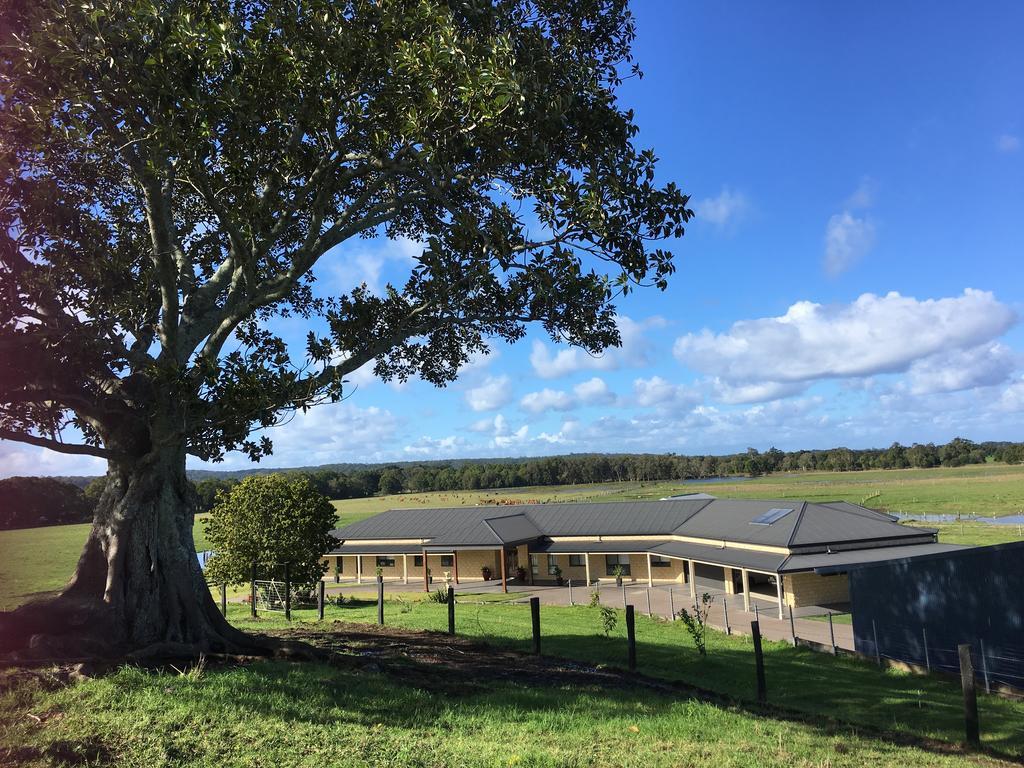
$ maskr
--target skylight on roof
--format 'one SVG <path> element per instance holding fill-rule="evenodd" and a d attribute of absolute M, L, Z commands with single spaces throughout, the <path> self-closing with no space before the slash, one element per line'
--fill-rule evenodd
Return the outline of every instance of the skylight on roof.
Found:
<path fill-rule="evenodd" d="M 772 508 L 751 520 L 749 524 L 770 526 L 794 510 L 791 508 Z"/>

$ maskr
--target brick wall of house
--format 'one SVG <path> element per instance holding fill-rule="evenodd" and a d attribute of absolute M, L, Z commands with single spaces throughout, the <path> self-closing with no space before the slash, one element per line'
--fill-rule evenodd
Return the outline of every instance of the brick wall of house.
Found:
<path fill-rule="evenodd" d="M 848 575 L 842 574 L 823 576 L 812 573 L 797 573 L 783 576 L 783 591 L 786 604 L 796 608 L 806 606 L 848 602 L 850 598 Z"/>

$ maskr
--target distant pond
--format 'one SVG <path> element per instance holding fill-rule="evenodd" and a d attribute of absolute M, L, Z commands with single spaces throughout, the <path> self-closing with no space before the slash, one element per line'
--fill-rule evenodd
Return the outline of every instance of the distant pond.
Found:
<path fill-rule="evenodd" d="M 716 477 L 686 479 L 681 482 L 685 485 L 700 485 L 711 484 L 734 483 L 742 482 L 752 479 L 750 476 L 718 476 Z"/>

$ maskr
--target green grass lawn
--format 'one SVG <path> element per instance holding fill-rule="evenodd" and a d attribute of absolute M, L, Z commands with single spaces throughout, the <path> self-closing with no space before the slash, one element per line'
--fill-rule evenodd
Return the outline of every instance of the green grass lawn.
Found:
<path fill-rule="evenodd" d="M 1019 512 L 1024 506 L 1024 466 L 988 464 L 946 469 L 784 474 L 738 482 L 709 485 L 686 485 L 678 482 L 640 483 L 616 483 L 498 490 L 416 493 L 332 502 L 338 511 L 339 526 L 359 520 L 390 508 L 474 505 L 498 500 L 537 501 L 613 501 L 660 498 L 675 493 L 705 490 L 723 497 L 827 500 L 845 499 L 878 508 L 915 513 L 973 513 L 981 515 L 1003 515 Z M 69 525 L 13 531 L 0 531 L 0 610 L 12 608 L 38 593 L 59 588 L 72 573 L 88 531 L 88 525 Z M 964 523 L 939 525 L 941 542 L 979 545 L 1021 540 L 1017 527 Z M 193 528 L 197 549 L 207 548 L 201 515 Z"/>
<path fill-rule="evenodd" d="M 772 642 L 764 643 L 769 702 L 786 708 L 886 730 L 899 731 L 955 743 L 963 739 L 962 696 L 958 683 L 891 670 L 883 671 L 869 663 Z M 746 701 L 755 698 L 755 671 L 751 638 L 709 631 L 707 658 L 700 657 L 682 625 L 638 616 L 636 623 L 638 670 L 651 676 L 680 681 Z M 547 654 L 592 663 L 624 667 L 626 662 L 625 626 L 622 611 L 616 629 L 609 637 L 602 635 L 597 609 L 542 606 L 542 651 Z M 457 633 L 521 650 L 530 649 L 531 623 L 528 605 L 492 604 L 457 605 Z M 1024 703 L 985 695 L 979 698 L 984 743 L 1015 756 L 1024 754 Z M 385 605 L 386 624 L 396 627 L 442 631 L 447 628 L 447 606 L 423 600 L 421 595 L 411 593 Z M 329 606 L 326 619 L 369 624 L 376 621 L 376 603 L 358 600 L 347 606 Z M 253 621 L 246 606 L 232 605 L 228 617 L 238 626 L 251 630 L 285 627 L 281 613 L 265 613 Z M 294 611 L 294 621 L 316 621 L 315 611 Z"/>
<path fill-rule="evenodd" d="M 472 685 L 456 694 L 408 685 L 382 674 L 357 673 L 320 664 L 266 662 L 240 667 L 207 668 L 200 674 L 152 673 L 132 668 L 55 690 L 31 683 L 0 687 L 0 764 L 25 766 L 78 765 L 116 765 L 155 768 L 186 766 L 321 767 L 464 766 L 469 768 L 621 766 L 651 768 L 678 766 L 714 766 L 718 768 L 833 768 L 994 765 L 993 761 L 892 743 L 847 727 L 775 719 L 684 697 L 667 697 L 640 689 L 605 690 L 592 687 L 521 686 L 507 681 Z"/>

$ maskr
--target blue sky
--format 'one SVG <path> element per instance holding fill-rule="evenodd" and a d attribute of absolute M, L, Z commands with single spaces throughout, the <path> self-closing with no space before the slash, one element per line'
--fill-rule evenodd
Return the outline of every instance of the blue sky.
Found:
<path fill-rule="evenodd" d="M 660 155 L 659 180 L 675 180 L 692 195 L 698 216 L 683 239 L 673 245 L 679 269 L 668 291 L 634 294 L 619 305 L 624 346 L 597 358 L 553 344 L 536 330 L 516 346 L 499 345 L 445 390 L 418 381 L 394 387 L 361 370 L 345 402 L 316 409 L 269 433 L 277 447 L 269 466 L 601 451 L 727 452 L 748 448 L 859 447 L 952 439 L 1024 439 L 1024 280 L 1024 46 L 1024 5 L 1009 2 L 967 6 L 948 3 L 685 3 L 636 1 L 639 36 L 634 50 L 646 77 L 625 83 L 621 99 L 636 111 L 641 143 Z M 321 285 L 345 290 L 361 279 L 372 287 L 405 279 L 415 244 L 361 241 L 343 248 L 319 270 Z M 102 463 L 0 444 L 6 474 L 97 472 Z M 280 325 L 285 336 L 301 339 L 306 329 L 293 319 Z M 231 455 L 219 468 L 249 466 L 242 455 Z"/>

